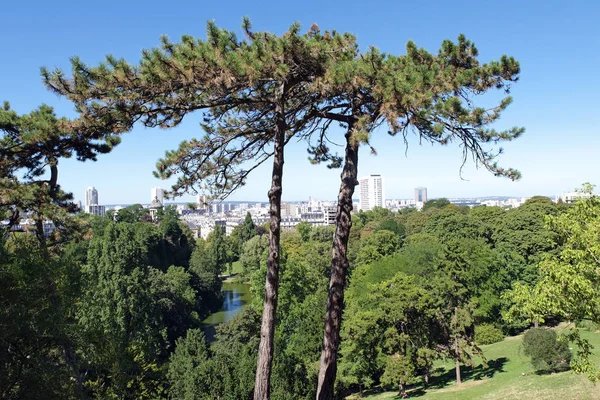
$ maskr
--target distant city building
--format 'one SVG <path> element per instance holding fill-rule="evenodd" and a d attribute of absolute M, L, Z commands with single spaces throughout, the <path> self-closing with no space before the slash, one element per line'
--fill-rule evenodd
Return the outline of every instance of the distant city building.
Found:
<path fill-rule="evenodd" d="M 578 200 L 581 199 L 587 199 L 593 196 L 589 193 L 579 192 L 564 192 L 559 196 L 557 196 L 556 201 L 556 202 L 561 203 L 573 203 Z"/>
<path fill-rule="evenodd" d="M 327 225 L 333 225 L 336 223 L 337 207 L 334 206 L 324 207 L 323 212 L 324 216 L 324 220 Z"/>
<path fill-rule="evenodd" d="M 30 234 L 35 234 L 37 228 L 36 221 L 30 218 L 19 219 L 19 222 L 11 226 L 11 231 L 16 232 L 22 232 Z M 52 221 L 47 220 L 43 222 L 43 233 L 46 238 L 57 229 Z M 4 228 L 9 225 L 10 222 L 7 220 L 2 220 L 0 223 L 0 228 Z"/>
<path fill-rule="evenodd" d="M 360 198 L 359 199 L 359 209 L 364 211 L 373 209 L 375 207 L 384 207 L 384 202 L 383 179 L 380 175 L 370 175 L 370 176 L 362 178 L 359 181 L 360 190 L 359 191 Z"/>
<path fill-rule="evenodd" d="M 423 187 L 417 187 L 419 188 L 415 188 L 415 202 L 418 206 L 419 203 L 423 203 L 427 202 L 427 188 Z"/>
<path fill-rule="evenodd" d="M 86 206 L 86 211 L 87 213 L 99 216 L 105 216 L 106 212 L 106 209 L 104 205 L 93 204 Z"/>
<path fill-rule="evenodd" d="M 93 187 L 88 187 L 85 194 L 85 199 L 84 212 L 95 215 L 100 216 L 104 216 L 106 211 L 105 206 L 99 205 L 98 197 L 98 191 Z"/>
<path fill-rule="evenodd" d="M 413 207 L 417 204 L 416 203 L 414 199 L 389 199 L 385 200 L 385 207 L 393 211 L 397 211 L 400 209 L 409 207 Z"/>
<path fill-rule="evenodd" d="M 300 215 L 300 209 L 297 204 L 285 203 L 283 203 L 281 207 L 281 214 L 282 218 L 287 217 L 296 217 Z"/>
<path fill-rule="evenodd" d="M 153 187 L 151 190 L 151 199 L 150 197 L 151 202 L 156 201 L 160 202 L 161 205 L 164 205 L 164 190 L 159 187 Z"/>
<path fill-rule="evenodd" d="M 95 205 L 99 204 L 98 199 L 98 191 L 94 188 L 96 187 L 88 187 L 85 193 L 85 204 L 84 204 L 86 208 L 91 205 Z"/>
<path fill-rule="evenodd" d="M 517 208 L 524 204 L 529 198 L 527 197 L 521 197 L 523 198 L 518 198 L 496 199 L 489 199 L 478 201 L 479 205 L 484 205 L 490 207 L 494 206 L 498 207 L 507 208 Z M 469 204 L 465 204 L 465 205 L 473 206 Z M 452 202 L 456 205 L 458 203 Z M 464 199 L 463 202 L 464 204 Z"/>

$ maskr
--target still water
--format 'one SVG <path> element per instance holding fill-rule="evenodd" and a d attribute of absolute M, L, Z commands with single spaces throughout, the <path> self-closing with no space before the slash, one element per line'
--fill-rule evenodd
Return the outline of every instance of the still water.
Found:
<path fill-rule="evenodd" d="M 219 324 L 227 321 L 237 314 L 242 310 L 242 307 L 251 301 L 251 296 L 249 286 L 248 284 L 238 283 L 228 283 L 224 282 L 222 286 L 223 299 L 224 298 L 222 307 L 216 312 L 208 316 L 203 322 L 203 327 L 206 337 L 209 341 L 213 340 L 215 332 L 215 326 Z"/>

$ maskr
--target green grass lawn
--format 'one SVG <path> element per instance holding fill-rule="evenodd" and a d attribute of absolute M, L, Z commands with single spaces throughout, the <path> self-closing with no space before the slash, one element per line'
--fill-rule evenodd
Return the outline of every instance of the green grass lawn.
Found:
<path fill-rule="evenodd" d="M 232 273 L 235 274 L 242 272 L 242 265 L 240 261 L 236 261 L 232 263 Z"/>
<path fill-rule="evenodd" d="M 586 376 L 566 372 L 546 375 L 538 375 L 534 373 L 528 358 L 523 355 L 521 349 L 522 336 L 508 337 L 502 342 L 486 346 L 481 346 L 487 360 L 493 362 L 485 372 L 481 366 L 474 368 L 462 367 L 463 375 L 463 384 L 459 386 L 455 384 L 454 364 L 450 362 L 437 365 L 440 371 L 437 376 L 432 378 L 430 386 L 426 391 L 419 387 L 409 390 L 410 398 L 431 399 L 555 399 L 563 400 L 572 399 L 600 399 L 600 384 L 595 385 L 588 380 Z M 593 360 L 596 364 L 600 364 L 600 334 L 583 330 L 582 336 L 590 341 L 595 347 L 595 354 Z M 363 397 L 370 400 L 399 399 L 393 391 Z M 347 399 L 355 399 L 359 397 L 355 396 Z M 482 376 L 487 371 L 488 376 Z"/>
<path fill-rule="evenodd" d="M 240 262 L 241 261 L 236 261 L 232 263 L 232 275 L 234 276 L 231 276 L 225 279 L 224 282 L 237 282 L 237 278 L 235 275 L 239 274 L 242 270 L 242 266 Z M 227 275 L 229 272 L 228 268 L 225 272 Z"/>

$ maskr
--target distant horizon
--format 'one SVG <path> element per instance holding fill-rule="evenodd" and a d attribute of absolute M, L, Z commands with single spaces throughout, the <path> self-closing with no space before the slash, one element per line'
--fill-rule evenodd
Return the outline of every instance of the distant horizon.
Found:
<path fill-rule="evenodd" d="M 358 177 L 380 174 L 385 178 L 385 197 L 392 199 L 412 198 L 413 187 L 427 187 L 429 198 L 475 198 L 507 193 L 516 198 L 538 195 L 552 197 L 579 187 L 586 181 L 599 184 L 600 114 L 597 109 L 600 80 L 594 79 L 600 55 L 600 26 L 597 22 L 600 4 L 589 2 L 521 2 L 499 7 L 493 3 L 451 2 L 426 2 L 411 4 L 409 18 L 398 19 L 405 11 L 403 5 L 392 2 L 369 8 L 369 12 L 339 12 L 337 3 L 309 2 L 300 7 L 232 1 L 225 8 L 219 3 L 187 2 L 183 5 L 169 8 L 169 17 L 165 19 L 164 4 L 148 0 L 141 19 L 138 4 L 127 2 L 95 4 L 80 2 L 74 7 L 39 7 L 11 1 L 3 9 L 5 17 L 0 32 L 6 39 L 5 54 L 10 54 L 11 62 L 0 63 L 0 93 L 17 113 L 29 113 L 44 103 L 54 107 L 58 117 L 76 118 L 77 114 L 72 103 L 48 91 L 40 81 L 40 66 L 63 69 L 68 78 L 71 74 L 70 59 L 75 55 L 90 66 L 96 66 L 109 54 L 137 64 L 142 50 L 157 47 L 163 34 L 178 42 L 183 34 L 206 39 L 205 21 L 213 20 L 218 26 L 242 34 L 241 16 L 249 16 L 256 30 L 283 34 L 296 20 L 304 33 L 315 21 L 321 29 L 355 34 L 361 51 L 373 46 L 390 55 L 405 55 L 408 40 L 436 55 L 444 39 L 454 40 L 462 33 L 477 46 L 481 63 L 497 60 L 504 54 L 515 57 L 521 68 L 520 79 L 509 87 L 513 102 L 491 128 L 499 130 L 525 126 L 526 132 L 516 140 L 500 143 L 504 150 L 498 160 L 500 166 L 517 168 L 524 176 L 517 182 L 495 177 L 483 168 L 477 169 L 470 157 L 462 169 L 463 154 L 460 141 L 441 146 L 421 142 L 418 135 L 407 131 L 406 143 L 401 136 L 390 136 L 385 125 L 370 134 L 369 145 L 359 149 Z M 153 176 L 157 160 L 184 141 L 204 134 L 199 125 L 203 116 L 200 112 L 188 115 L 177 127 L 168 130 L 146 128 L 138 123 L 109 154 L 98 155 L 98 161 L 81 163 L 74 158 L 59 161 L 59 185 L 79 199 L 91 182 L 98 189 L 101 203 L 110 204 L 134 204 L 149 197 L 150 187 L 170 187 L 176 180 L 161 181 Z M 341 171 L 308 163 L 307 143 L 291 140 L 286 147 L 282 200 L 303 198 L 308 191 L 316 198 L 337 199 Z M 271 182 L 272 163 L 268 160 L 249 176 L 247 184 L 231 196 L 231 200 L 265 202 Z M 344 129 L 334 124 L 326 133 L 333 153 L 343 154 Z M 473 99 L 475 105 L 487 108 L 496 104 L 506 93 L 493 91 Z M 568 49 L 568 56 L 561 56 L 556 49 Z M 182 202 L 194 202 L 193 196 L 183 196 Z M 486 150 L 499 147 L 487 142 Z"/>
<path fill-rule="evenodd" d="M 428 198 L 428 201 L 444 198 L 451 200 L 470 200 L 493 199 L 530 198 L 538 196 L 553 199 L 559 195 L 549 196 L 536 194 L 532 196 L 514 196 L 500 195 L 486 196 L 464 197 L 450 197 L 444 196 Z M 247 200 L 223 200 L 215 203 L 219 203 L 242 204 L 246 203 L 257 204 L 268 204 L 268 200 L 263 201 Z M 150 204 L 149 200 L 148 202 L 118 203 L 99 204 L 106 206 L 128 206 L 136 204 L 145 205 Z M 185 201 L 165 201 L 163 205 L 185 205 L 196 202 Z M 282 200 L 282 203 L 299 203 L 308 202 L 308 200 Z M 415 198 L 406 197 L 408 198 L 387 198 L 384 200 L 411 200 Z M 315 200 L 324 201 L 337 202 L 337 200 L 315 198 Z M 353 202 L 358 202 L 359 198 L 353 198 Z"/>

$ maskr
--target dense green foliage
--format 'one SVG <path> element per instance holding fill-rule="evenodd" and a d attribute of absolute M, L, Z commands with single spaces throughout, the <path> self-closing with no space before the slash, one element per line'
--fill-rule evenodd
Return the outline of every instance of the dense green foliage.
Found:
<path fill-rule="evenodd" d="M 475 327 L 474 341 L 481 345 L 486 345 L 495 343 L 503 340 L 504 336 L 502 330 L 491 324 L 483 324 Z"/>
<path fill-rule="evenodd" d="M 229 238 L 217 228 L 206 241 L 191 239 L 191 234 L 167 208 L 154 223 L 137 220 L 116 222 L 106 218 L 84 216 L 79 223 L 87 226 L 91 240 L 71 241 L 57 253 L 49 253 L 27 234 L 12 234 L 2 247 L 2 302 L 9 305 L 1 313 L 2 321 L 22 321 L 17 324 L 3 323 L 2 337 L 10 346 L 0 348 L 4 375 L 0 381 L 7 398 L 22 398 L 35 390 L 61 397 L 99 396 L 103 398 L 137 397 L 207 399 L 252 397 L 266 262 L 266 236 L 254 235 L 242 243 L 239 257 L 245 271 L 239 278 L 250 283 L 254 300 L 236 317 L 217 327 L 214 343 L 206 343 L 199 321 L 220 304 L 221 281 L 216 277 L 227 267 Z M 501 296 L 515 286 L 547 282 L 544 268 L 537 274 L 533 258 L 554 260 L 566 251 L 562 240 L 554 225 L 542 225 L 546 214 L 562 218 L 587 209 L 586 219 L 594 222 L 593 205 L 568 207 L 535 199 L 518 209 L 504 210 L 492 207 L 463 208 L 452 206 L 396 214 L 381 210 L 361 212 L 351 235 L 351 274 L 346 299 L 337 389 L 339 395 L 382 385 L 402 392 L 415 382 L 435 380 L 434 363 L 445 358 L 468 366 L 486 359 L 477 344 L 493 343 L 527 325 L 527 314 L 515 313 L 516 303 Z M 305 399 L 314 398 L 322 334 L 322 314 L 326 303 L 331 234 L 330 227 L 303 228 L 282 234 L 281 279 L 272 381 L 272 399 Z M 535 339 L 529 342 L 552 343 L 542 350 L 526 347 L 537 369 L 557 370 L 572 363 L 563 341 Z M 539 228 L 513 224 L 521 217 Z M 553 245 L 545 243 L 547 237 L 557 238 Z M 527 233 L 536 228 L 540 237 Z M 544 316 L 560 315 L 545 310 Z M 24 359 L 19 354 L 37 355 Z"/>
<path fill-rule="evenodd" d="M 171 207 L 158 209 L 154 218 L 140 203 L 100 217 L 78 214 L 71 195 L 58 185 L 58 160 L 75 156 L 79 161 L 94 160 L 120 142 L 118 135 L 131 129 L 137 120 L 148 126 L 177 126 L 187 113 L 205 108 L 204 139 L 186 141 L 159 161 L 156 176 L 177 179 L 171 194 L 203 189 L 216 196 L 226 196 L 242 184 L 252 170 L 275 154 L 266 149 L 280 136 L 279 148 L 294 137 L 308 140 L 311 162 L 341 166 L 341 157 L 331 154 L 325 133 L 332 120 L 348 129 L 346 140 L 357 152 L 359 144 L 368 144 L 375 127 L 387 123 L 392 135 L 414 128 L 425 142 L 447 144 L 457 140 L 476 162 L 496 174 L 518 179 L 519 173 L 494 163 L 496 153 L 481 146 L 518 138 L 524 129 L 515 127 L 501 132 L 488 128 L 511 102 L 510 96 L 489 110 L 475 106 L 473 97 L 492 88 L 510 90 L 510 82 L 516 81 L 520 65 L 509 56 L 488 64 L 479 64 L 477 48 L 461 34 L 457 42 L 445 41 L 436 56 L 410 42 L 401 57 L 382 54 L 375 47 L 360 56 L 353 35 L 319 31 L 315 24 L 304 36 L 296 23 L 282 36 L 252 32 L 247 21 L 244 30 L 248 40 L 238 40 L 233 33 L 208 24 L 208 40 L 183 39 L 179 44 L 165 39 L 159 48 L 144 52 L 139 66 L 109 56 L 103 65 L 88 67 L 77 58 L 72 59 L 74 78 L 67 80 L 61 71 L 43 71 L 47 86 L 73 101 L 80 115 L 76 121 L 57 118 L 49 106 L 18 116 L 7 104 L 0 110 L 0 215 L 9 222 L 0 233 L 0 399 L 51 398 L 147 399 L 250 399 L 255 388 L 255 376 L 261 336 L 260 314 L 271 299 L 274 347 L 270 392 L 273 399 L 314 399 L 317 389 L 324 314 L 333 293 L 345 302 L 333 307 L 337 314 L 344 310 L 340 338 L 336 395 L 386 386 L 403 393 L 409 385 L 434 378 L 435 363 L 450 360 L 456 366 L 457 383 L 463 367 L 487 361 L 479 345 L 498 341 L 548 319 L 600 323 L 600 199 L 591 196 L 570 207 L 536 196 L 517 209 L 453 206 L 444 198 L 425 202 L 423 209 L 395 212 L 383 208 L 353 214 L 353 227 L 346 221 L 348 285 L 342 278 L 334 289 L 331 281 L 332 241 L 339 252 L 340 217 L 335 241 L 333 227 L 303 223 L 270 243 L 264 227 L 256 227 L 249 213 L 229 237 L 218 225 L 206 240 L 196 240 Z M 558 341 L 554 330 L 531 329 L 524 336 L 524 350 L 538 371 L 558 371 L 569 367 L 571 358 L 566 339 L 577 341 L 577 353 L 571 365 L 597 379 L 600 376 L 589 361 L 590 345 L 574 330 Z M 215 340 L 207 341 L 201 320 L 222 305 L 222 275 L 237 261 L 243 269 L 237 278 L 251 287 L 252 299 L 237 316 L 216 327 Z M 36 221 L 32 232 L 12 232 L 22 216 L 31 216 Z M 42 230 L 45 219 L 52 220 L 58 229 L 49 236 Z M 269 297 L 264 282 L 281 280 Z M 280 233 L 272 222 L 269 229 L 271 239 Z M 278 202 L 272 202 L 271 214 L 276 222 Z M 270 195 L 282 197 L 276 181 Z M 255 163 L 248 169 L 241 163 L 252 160 Z"/>
<path fill-rule="evenodd" d="M 569 363 L 571 358 L 571 354 L 567 342 L 563 340 L 559 340 L 555 331 L 547 328 L 534 328 L 527 331 L 523 337 L 523 350 L 525 355 L 530 357 L 532 365 L 537 372 L 558 372 L 570 369 Z"/>

